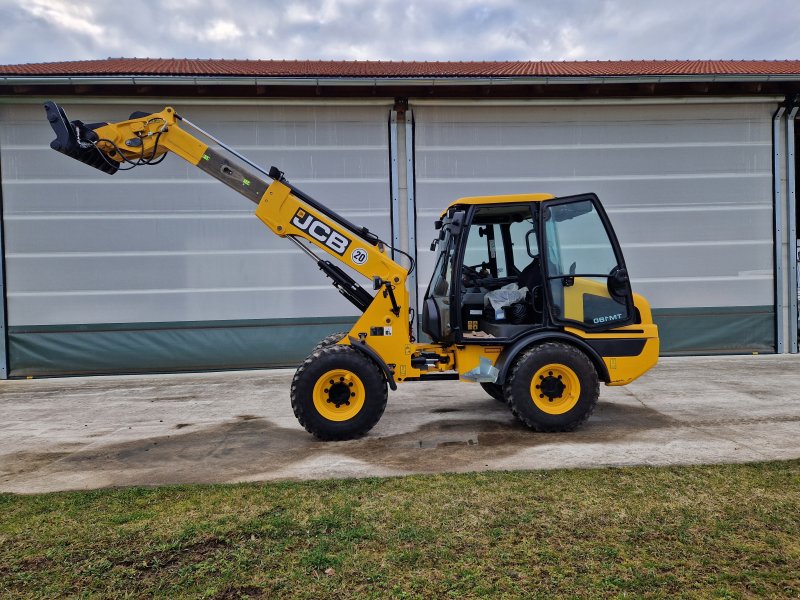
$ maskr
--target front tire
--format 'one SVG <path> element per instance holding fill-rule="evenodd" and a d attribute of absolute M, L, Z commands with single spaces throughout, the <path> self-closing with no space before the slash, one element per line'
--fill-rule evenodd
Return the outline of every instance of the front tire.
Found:
<path fill-rule="evenodd" d="M 571 431 L 588 420 L 595 408 L 599 395 L 599 381 L 594 365 L 586 355 L 575 347 L 563 343 L 549 342 L 534 347 L 524 352 L 516 361 L 504 388 L 512 413 L 531 429 L 541 432 L 558 432 Z"/>
<path fill-rule="evenodd" d="M 388 396 L 387 385 L 382 373 L 376 364 L 362 353 L 348 345 L 331 345 L 313 352 L 296 371 L 291 388 L 291 402 L 294 413 L 300 423 L 309 433 L 322 440 L 344 440 L 357 438 L 368 432 L 379 420 L 384 412 Z"/>
<path fill-rule="evenodd" d="M 348 335 L 348 332 L 337 332 L 327 336 L 318 342 L 311 352 L 311 354 L 326 347 L 337 344 Z"/>

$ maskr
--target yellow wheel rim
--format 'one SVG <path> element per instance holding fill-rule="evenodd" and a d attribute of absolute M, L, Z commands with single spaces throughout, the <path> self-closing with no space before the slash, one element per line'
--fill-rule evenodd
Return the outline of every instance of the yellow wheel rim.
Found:
<path fill-rule="evenodd" d="M 530 389 L 532 400 L 536 407 L 548 414 L 557 415 L 563 414 L 574 408 L 580 398 L 580 382 L 577 375 L 569 366 L 553 363 L 544 366 L 537 370 L 532 379 Z"/>
<path fill-rule="evenodd" d="M 365 398 L 365 386 L 359 377 L 350 371 L 343 369 L 335 369 L 327 372 L 318 379 L 313 389 L 313 401 L 316 409 L 323 418 L 333 421 L 346 421 L 356 416 L 364 406 Z"/>

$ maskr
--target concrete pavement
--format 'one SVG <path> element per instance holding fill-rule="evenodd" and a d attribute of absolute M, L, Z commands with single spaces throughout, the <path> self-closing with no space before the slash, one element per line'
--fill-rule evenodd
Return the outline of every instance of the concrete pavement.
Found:
<path fill-rule="evenodd" d="M 593 417 L 578 431 L 562 434 L 540 434 L 529 431 L 514 420 L 505 406 L 487 396 L 478 385 L 454 382 L 406 383 L 390 394 L 388 407 L 380 423 L 364 439 L 337 443 L 317 442 L 297 424 L 289 404 L 290 369 L 192 374 L 97 377 L 7 381 L 0 383 L 0 491 L 24 493 L 117 486 L 395 475 L 457 471 L 737 462 L 800 458 L 800 355 L 664 358 L 655 369 L 633 384 L 620 388 L 601 387 L 601 400 Z"/>

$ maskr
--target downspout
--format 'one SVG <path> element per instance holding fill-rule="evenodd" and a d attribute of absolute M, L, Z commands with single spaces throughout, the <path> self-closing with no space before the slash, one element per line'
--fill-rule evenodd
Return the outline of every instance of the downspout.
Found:
<path fill-rule="evenodd" d="M 390 169 L 390 194 L 391 198 L 390 211 L 390 217 L 392 232 L 392 258 L 397 261 L 399 257 L 393 248 L 403 249 L 402 243 L 400 211 L 399 161 L 398 150 L 398 111 L 394 109 L 390 111 L 389 126 L 389 147 Z"/>
<path fill-rule="evenodd" d="M 9 370 L 8 335 L 7 298 L 6 275 L 6 265 L 5 232 L 4 207 L 2 189 L 2 169 L 0 166 L 0 380 L 8 379 Z"/>
<path fill-rule="evenodd" d="M 783 208 L 782 191 L 783 185 L 781 177 L 781 120 L 786 109 L 785 105 L 780 105 L 773 116 L 773 193 L 774 239 L 775 302 L 776 320 L 776 353 L 781 354 L 785 352 L 784 285 L 783 228 Z"/>
<path fill-rule="evenodd" d="M 789 321 L 788 325 L 789 335 L 789 351 L 794 354 L 798 353 L 798 297 L 797 274 L 797 226 L 795 148 L 795 119 L 800 107 L 800 95 L 794 95 L 788 107 L 789 111 L 786 124 L 786 145 L 787 149 L 786 164 L 788 199 L 787 208 L 788 230 L 788 256 L 789 271 L 788 275 L 789 309 Z"/>

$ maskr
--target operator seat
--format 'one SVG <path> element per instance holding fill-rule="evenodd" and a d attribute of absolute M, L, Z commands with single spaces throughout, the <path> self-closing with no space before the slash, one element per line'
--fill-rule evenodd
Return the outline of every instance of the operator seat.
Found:
<path fill-rule="evenodd" d="M 541 314 L 543 310 L 543 281 L 540 258 L 537 255 L 520 273 L 517 279 L 517 283 L 520 289 L 524 287 L 528 289 L 528 295 L 529 305 L 534 311 L 534 319 L 541 319 Z"/>
<path fill-rule="evenodd" d="M 539 256 L 533 258 L 530 264 L 521 271 L 518 277 L 517 281 L 519 288 L 526 287 L 532 294 L 535 287 L 542 285 L 543 281 Z"/>

